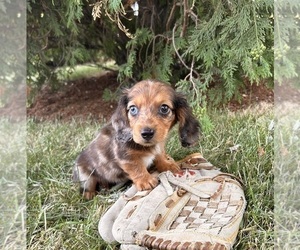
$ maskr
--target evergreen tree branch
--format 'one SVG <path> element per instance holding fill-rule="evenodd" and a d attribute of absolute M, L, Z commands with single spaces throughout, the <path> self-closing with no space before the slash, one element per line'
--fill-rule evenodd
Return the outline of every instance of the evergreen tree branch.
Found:
<path fill-rule="evenodd" d="M 180 36 L 180 37 L 184 37 L 185 36 L 188 23 L 188 13 L 189 15 L 188 11 L 189 13 L 188 8 L 188 0 L 184 0 L 183 3 L 183 7 L 184 11 L 183 18 L 182 30 Z"/>
<path fill-rule="evenodd" d="M 173 19 L 175 10 L 177 6 L 176 0 L 174 0 L 173 3 L 169 16 L 166 23 L 166 31 L 169 31 L 170 29 L 171 22 Z"/>
<path fill-rule="evenodd" d="M 191 72 L 195 74 L 197 77 L 197 78 L 199 77 L 199 73 L 195 71 L 192 67 L 190 67 L 186 64 L 181 56 L 178 51 L 176 47 L 175 40 L 175 31 L 177 27 L 177 24 L 175 24 L 172 31 L 172 44 L 175 52 L 180 61 L 186 69 L 187 69 Z"/>

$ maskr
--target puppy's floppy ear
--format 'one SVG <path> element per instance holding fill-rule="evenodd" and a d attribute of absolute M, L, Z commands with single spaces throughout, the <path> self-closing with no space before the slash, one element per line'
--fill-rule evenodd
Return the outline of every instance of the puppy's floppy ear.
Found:
<path fill-rule="evenodd" d="M 127 110 L 128 98 L 126 94 L 124 94 L 120 99 L 116 110 L 112 116 L 112 125 L 116 132 L 116 139 L 124 143 L 131 140 L 132 138 L 132 131 L 129 125 L 127 114 Z"/>
<path fill-rule="evenodd" d="M 174 104 L 176 116 L 176 118 L 179 123 L 179 133 L 182 146 L 185 147 L 191 146 L 195 144 L 199 140 L 200 130 L 200 125 L 197 119 L 193 116 L 192 111 L 187 102 L 186 98 L 182 95 L 178 93 L 176 93 Z"/>

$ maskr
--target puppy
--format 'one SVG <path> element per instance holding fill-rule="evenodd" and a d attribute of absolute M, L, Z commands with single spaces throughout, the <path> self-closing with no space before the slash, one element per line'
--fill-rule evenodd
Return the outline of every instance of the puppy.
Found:
<path fill-rule="evenodd" d="M 85 198 L 89 199 L 93 198 L 99 188 L 108 188 L 115 184 L 131 180 L 136 186 L 138 190 L 146 190 L 154 188 L 158 183 L 157 179 L 149 174 L 148 169 L 153 163 L 159 172 L 170 170 L 175 173 L 179 168 L 175 162 L 167 157 L 164 148 L 165 142 L 169 131 L 178 121 L 179 125 L 179 133 L 182 146 L 185 147 L 195 144 L 198 140 L 200 127 L 198 122 L 192 114 L 191 108 L 188 106 L 187 101 L 182 95 L 176 92 L 169 85 L 156 81 L 146 80 L 138 83 L 131 88 L 124 91 L 123 95 L 119 101 L 118 107 L 113 115 L 110 123 L 103 127 L 98 135 L 79 156 L 74 167 L 73 176 L 74 181 L 79 182 L 81 186 L 80 190 Z"/>

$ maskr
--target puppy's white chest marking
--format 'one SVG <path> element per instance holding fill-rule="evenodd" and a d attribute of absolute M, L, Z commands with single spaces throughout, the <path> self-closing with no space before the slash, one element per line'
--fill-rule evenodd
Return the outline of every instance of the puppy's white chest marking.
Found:
<path fill-rule="evenodd" d="M 154 160 L 155 156 L 156 155 L 151 155 L 144 157 L 143 160 L 144 163 L 147 167 L 148 169 L 152 164 Z"/>
<path fill-rule="evenodd" d="M 160 144 L 157 144 L 154 149 L 154 154 L 157 155 L 161 154 L 162 152 L 162 148 Z"/>
<path fill-rule="evenodd" d="M 162 153 L 162 150 L 160 145 L 158 143 L 153 150 L 152 150 L 151 154 L 152 152 L 152 154 L 145 157 L 143 159 L 144 164 L 147 166 L 148 169 L 152 164 L 156 156 Z"/>

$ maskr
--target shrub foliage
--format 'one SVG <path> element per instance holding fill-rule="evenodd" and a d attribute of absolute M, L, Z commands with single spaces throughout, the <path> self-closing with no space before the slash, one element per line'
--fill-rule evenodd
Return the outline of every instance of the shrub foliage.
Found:
<path fill-rule="evenodd" d="M 288 1 L 276 1 L 274 5 L 275 9 L 274 14 L 274 21 L 275 19 L 274 28 L 274 46 L 275 66 L 274 77 L 277 82 L 281 84 L 285 82 L 288 79 L 295 79 L 297 83 L 296 86 L 300 87 L 299 82 L 299 77 L 298 73 L 300 68 L 300 58 L 299 54 L 300 50 L 300 37 L 299 33 L 300 29 L 300 22 L 299 24 L 300 16 L 300 5 L 299 1 L 290 0 Z"/>
<path fill-rule="evenodd" d="M 216 102 L 231 98 L 238 93 L 245 82 L 249 82 L 258 84 L 273 79 L 273 1 L 269 0 L 248 1 L 250 0 L 229 1 L 201 0 L 202 1 L 188 0 L 136 1 L 139 8 L 135 13 L 131 6 L 135 2 L 131 0 L 71 1 L 73 0 L 60 1 L 46 0 L 40 1 L 30 0 L 28 4 L 28 51 L 29 75 L 32 80 L 43 82 L 52 75 L 55 67 L 93 61 L 97 60 L 97 52 L 101 51 L 106 56 L 114 59 L 120 67 L 119 74 L 120 81 L 128 82 L 132 79 L 137 80 L 144 78 L 154 78 L 173 83 L 182 91 L 188 93 L 191 100 L 199 100 L 205 105 L 205 95 Z"/>

